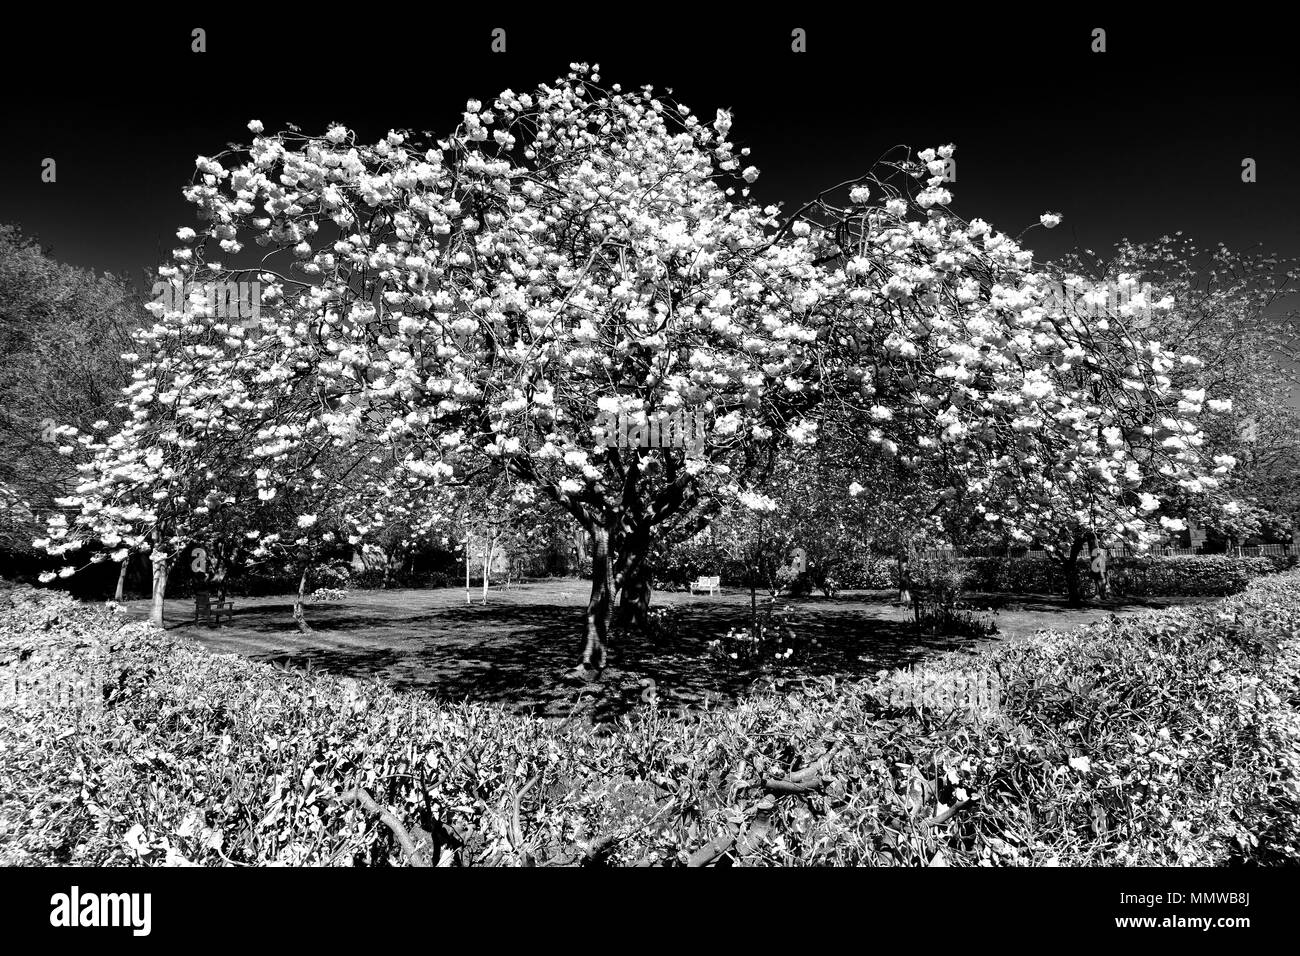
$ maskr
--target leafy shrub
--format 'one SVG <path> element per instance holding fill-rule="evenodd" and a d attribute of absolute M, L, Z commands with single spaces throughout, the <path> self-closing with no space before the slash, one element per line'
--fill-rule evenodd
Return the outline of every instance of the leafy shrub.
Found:
<path fill-rule="evenodd" d="M 1237 557 L 1214 555 L 1126 558 L 1113 576 L 1114 584 L 1122 594 L 1134 596 L 1193 595 L 1226 595 L 1241 592 L 1255 578 L 1275 572 L 1276 566 L 1271 559 L 1264 557 Z"/>
<path fill-rule="evenodd" d="M 730 628 L 726 635 L 709 643 L 711 652 L 720 659 L 741 662 L 784 662 L 794 656 L 800 641 L 793 625 L 793 609 L 785 605 L 778 606 L 774 600 L 767 600 L 760 605 L 754 620 L 749 627 L 741 629 Z"/>
<path fill-rule="evenodd" d="M 960 560 L 950 557 L 920 559 L 912 564 L 912 593 L 915 619 L 918 626 L 929 632 L 951 636 L 979 637 L 996 633 L 997 627 L 989 618 L 972 606 L 963 597 L 967 572 Z"/>
<path fill-rule="evenodd" d="M 702 576 L 719 575 L 725 584 L 739 583 L 745 576 L 743 564 L 721 547 L 704 542 L 694 543 L 687 542 L 669 549 L 652 557 L 653 579 L 657 590 L 685 590 L 692 581 Z"/>
<path fill-rule="evenodd" d="M 829 597 L 841 590 L 888 590 L 898 588 L 898 566 L 894 558 L 848 556 L 835 561 L 831 567 L 810 565 L 807 573 L 807 590 L 799 593 L 809 593 L 813 590 L 820 590 Z"/>
<path fill-rule="evenodd" d="M 998 627 L 992 619 L 993 612 L 979 609 L 963 601 L 950 605 L 928 603 L 923 599 L 918 599 L 915 605 L 915 618 L 918 625 L 924 632 L 951 637 L 986 637 L 998 633 Z"/>
<path fill-rule="evenodd" d="M 1067 588 L 1064 570 L 1060 562 L 1041 557 L 973 557 L 963 559 L 966 576 L 966 586 L 969 590 L 984 592 L 1040 593 L 1065 593 Z M 1080 561 L 1081 579 L 1091 594 L 1091 585 L 1085 563 Z"/>
<path fill-rule="evenodd" d="M 388 588 L 416 589 L 449 587 L 463 582 L 463 571 L 460 576 L 444 571 L 433 571 L 419 570 L 408 572 L 401 569 L 394 569 L 388 574 L 387 583 Z M 353 571 L 349 579 L 349 586 L 355 589 L 366 590 L 377 590 L 383 588 L 385 579 L 384 568 L 366 568 L 360 571 Z M 475 580 L 481 580 L 480 575 L 477 571 L 474 576 Z"/>
<path fill-rule="evenodd" d="M 290 571 L 267 568 L 258 568 L 248 570 L 238 569 L 231 573 L 225 583 L 228 596 L 260 597 L 297 593 L 299 582 L 298 574 Z M 179 577 L 173 576 L 168 579 L 167 598 L 184 598 L 193 596 L 195 581 L 188 576 Z M 207 588 L 211 590 L 216 586 L 209 581 Z M 141 596 L 149 596 L 146 589 Z"/>
<path fill-rule="evenodd" d="M 345 562 L 333 562 L 313 568 L 309 580 L 320 587 L 337 588 L 345 588 L 350 585 L 353 573 L 351 565 Z"/>
<path fill-rule="evenodd" d="M 801 596 L 820 590 L 828 594 L 843 589 L 889 589 L 897 586 L 897 572 L 894 559 L 849 554 L 837 556 L 830 564 L 819 565 L 811 561 L 806 572 L 798 573 L 786 566 L 778 570 L 777 576 L 784 592 Z M 725 583 L 746 588 L 749 574 L 743 560 L 722 547 L 704 542 L 691 542 L 677 545 L 655 556 L 653 562 L 655 587 L 659 590 L 685 590 L 690 582 L 702 576 L 720 575 Z M 765 589 L 766 583 L 758 583 L 759 590 Z"/>
<path fill-rule="evenodd" d="M 829 591 L 837 590 L 837 585 L 831 584 L 828 588 L 828 582 L 818 582 L 816 575 L 811 570 L 800 573 L 790 569 L 783 569 L 781 576 L 782 592 L 792 597 L 804 597 L 812 593 L 815 587 L 821 586 Z"/>
<path fill-rule="evenodd" d="M 897 559 L 890 557 L 875 557 L 864 560 L 846 561 L 840 569 L 839 581 L 843 589 L 872 590 L 897 589 L 899 583 Z"/>
<path fill-rule="evenodd" d="M 680 615 L 681 607 L 674 605 L 663 605 L 649 608 L 646 617 L 645 630 L 653 640 L 668 643 L 678 640 L 681 624 Z"/>
<path fill-rule="evenodd" d="M 0 705 L 0 864 L 399 864 L 409 859 L 387 827 L 348 797 L 358 787 L 396 816 L 425 860 L 448 864 L 701 863 L 726 853 L 754 864 L 1069 865 L 1274 864 L 1300 861 L 1300 572 L 1262 578 L 1220 602 L 1135 615 L 1064 633 L 1049 632 L 975 654 L 940 655 L 926 664 L 940 674 L 996 673 L 1001 690 L 996 709 L 979 717 L 889 708 L 880 702 L 879 681 L 811 681 L 784 693 L 757 693 L 733 707 L 680 718 L 648 703 L 610 725 L 522 718 L 496 706 L 449 702 L 320 673 L 287 673 L 233 656 L 211 654 L 184 637 L 118 621 L 107 610 L 27 587 L 0 593 L 0 667 L 17 678 L 57 666 L 74 648 L 97 640 L 110 656 L 102 714 L 89 724 L 69 711 Z"/>

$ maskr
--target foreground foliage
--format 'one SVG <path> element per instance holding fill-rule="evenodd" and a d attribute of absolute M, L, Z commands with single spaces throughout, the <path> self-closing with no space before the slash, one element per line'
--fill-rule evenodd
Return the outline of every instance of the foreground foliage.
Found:
<path fill-rule="evenodd" d="M 999 707 L 959 713 L 898 704 L 899 673 L 859 683 L 811 682 L 796 694 L 757 693 L 733 709 L 686 715 L 664 713 L 648 687 L 642 707 L 610 724 L 591 724 L 582 708 L 564 722 L 520 718 L 494 706 L 450 703 L 319 673 L 287 672 L 202 648 L 52 592 L 18 588 L 0 592 L 0 666 L 7 682 L 67 679 L 97 642 L 108 655 L 102 711 L 4 704 L 0 713 L 0 863 L 322 865 L 659 863 L 1016 865 L 1294 863 L 1300 859 L 1300 574 L 1267 577 L 1220 603 L 1156 612 L 930 663 L 925 680 L 949 685 L 972 672 L 1001 688 Z"/>

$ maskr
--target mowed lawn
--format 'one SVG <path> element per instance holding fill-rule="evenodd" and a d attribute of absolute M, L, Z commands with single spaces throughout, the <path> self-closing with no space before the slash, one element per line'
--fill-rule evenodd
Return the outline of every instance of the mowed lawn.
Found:
<path fill-rule="evenodd" d="M 343 602 L 307 603 L 304 612 L 314 632 L 302 635 L 291 620 L 292 597 L 234 598 L 234 615 L 219 627 L 195 624 L 193 599 L 167 600 L 165 611 L 168 629 L 199 641 L 211 650 L 361 678 L 378 677 L 400 688 L 424 690 L 447 699 L 503 702 L 519 710 L 555 714 L 568 713 L 581 694 L 594 694 L 614 713 L 640 698 L 643 678 L 654 679 L 661 702 L 689 706 L 732 701 L 759 680 L 783 686 L 815 675 L 864 676 L 885 668 L 911 665 L 938 651 L 974 647 L 982 643 L 919 635 L 893 591 L 863 591 L 778 601 L 793 608 L 792 625 L 806 646 L 789 661 L 748 664 L 721 659 L 709 651 L 709 642 L 748 623 L 749 592 L 731 588 L 714 596 L 656 591 L 652 607 L 672 607 L 677 626 L 658 639 L 636 636 L 614 641 L 609 666 L 598 690 L 573 674 L 581 650 L 588 581 L 552 580 L 492 588 L 485 606 L 476 587 L 467 605 L 464 588 L 351 591 Z M 1051 596 L 972 595 L 977 607 L 997 606 L 998 633 L 985 641 L 1014 640 L 1044 628 L 1069 628 L 1103 619 L 1202 599 L 1168 598 L 1123 603 L 1111 601 L 1076 610 L 1067 609 L 1063 598 Z M 136 599 L 124 605 L 129 616 L 146 618 L 150 602 Z"/>

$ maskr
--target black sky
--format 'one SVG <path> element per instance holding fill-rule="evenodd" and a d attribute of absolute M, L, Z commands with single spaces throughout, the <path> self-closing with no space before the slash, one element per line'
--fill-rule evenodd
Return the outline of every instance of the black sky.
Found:
<path fill-rule="evenodd" d="M 179 191 L 193 173 L 193 158 L 250 138 L 245 123 L 256 117 L 272 132 L 290 121 L 313 133 L 338 120 L 375 139 L 392 127 L 448 131 L 470 96 L 487 101 L 506 86 L 521 91 L 560 76 L 574 59 L 600 63 L 603 81 L 666 86 L 702 116 L 723 105 L 735 109 L 734 139 L 753 148 L 760 199 L 793 203 L 865 170 L 891 146 L 957 144 L 956 211 L 1016 234 L 1048 210 L 1064 213 L 1065 224 L 1051 233 L 1035 228 L 1027 243 L 1046 258 L 1079 244 L 1099 250 L 1123 236 L 1142 240 L 1183 229 L 1204 244 L 1263 245 L 1284 254 L 1300 255 L 1300 96 L 1291 37 L 1253 9 L 1234 7 L 1209 19 L 1145 17 L 1128 7 L 1020 13 L 1003 5 L 946 12 L 909 3 L 891 14 L 863 5 L 859 15 L 794 4 L 786 13 L 705 21 L 691 8 L 608 3 L 595 13 L 567 4 L 548 16 L 499 13 L 451 18 L 439 9 L 377 4 L 358 7 L 321 6 L 291 15 L 251 6 L 246 14 L 124 12 L 96 23 L 51 13 L 41 25 L 11 25 L 0 44 L 7 96 L 0 127 L 0 221 L 20 223 L 66 261 L 133 277 L 164 259 L 178 227 L 196 221 Z M 190 29 L 206 28 L 208 53 L 190 53 Z M 489 47 L 493 27 L 507 29 L 507 53 L 493 54 Z M 790 52 L 790 32 L 807 29 L 808 53 Z M 1107 53 L 1090 52 L 1092 28 L 1107 29 Z M 39 181 L 44 157 L 57 160 L 57 183 Z M 1258 162 L 1258 183 L 1240 181 L 1245 156 Z"/>

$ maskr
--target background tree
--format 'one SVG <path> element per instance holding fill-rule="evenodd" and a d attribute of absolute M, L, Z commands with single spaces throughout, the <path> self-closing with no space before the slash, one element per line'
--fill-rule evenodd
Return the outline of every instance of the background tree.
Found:
<path fill-rule="evenodd" d="M 55 498 L 70 492 L 76 484 L 80 449 L 72 438 L 78 430 L 87 431 L 99 420 L 107 427 L 121 422 L 121 412 L 116 405 L 130 379 L 131 332 L 144 320 L 143 297 L 121 279 L 61 263 L 17 226 L 0 224 L 0 480 L 26 507 L 6 509 L 4 550 L 32 557 L 32 541 L 43 532 L 44 516 L 56 508 Z"/>
<path fill-rule="evenodd" d="M 1300 263 L 1259 249 L 1202 248 L 1181 233 L 1149 242 L 1122 241 L 1106 257 L 1080 250 L 1063 262 L 1063 269 L 1088 281 L 1064 292 L 1066 298 L 1080 299 L 1090 286 L 1108 294 L 1109 307 L 1149 286 L 1151 297 L 1169 297 L 1169 310 L 1133 309 L 1127 320 L 1133 334 L 1176 343 L 1187 355 L 1167 371 L 1175 387 L 1195 397 L 1204 394 L 1217 415 L 1203 427 L 1207 456 L 1229 456 L 1236 464 L 1222 482 L 1224 499 L 1237 499 L 1238 506 L 1228 509 L 1212 502 L 1201 509 L 1215 531 L 1226 532 L 1230 524 L 1241 533 L 1240 516 L 1249 511 L 1260 518 L 1251 527 L 1285 536 L 1293 515 L 1300 511 L 1295 465 L 1300 459 L 1300 415 L 1295 387 L 1300 360 L 1300 315 L 1294 305 Z M 1185 502 L 1179 513 L 1185 517 L 1191 504 Z"/>

